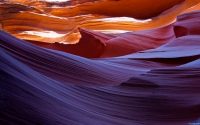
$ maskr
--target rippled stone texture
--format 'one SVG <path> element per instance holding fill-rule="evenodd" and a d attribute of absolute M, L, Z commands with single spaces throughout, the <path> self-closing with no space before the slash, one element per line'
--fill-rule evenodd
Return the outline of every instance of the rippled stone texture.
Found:
<path fill-rule="evenodd" d="M 168 0 L 164 1 L 158 0 L 119 0 L 73 0 L 59 3 L 55 2 L 49 2 L 42 0 L 38 1 L 34 0 L 27 1 L 23 0 L 8 0 L 0 2 L 0 67 L 1 71 L 0 76 L 1 81 L 0 88 L 0 123 L 4 125 L 40 124 L 45 125 L 125 125 L 178 125 L 199 124 L 200 112 L 200 20 L 199 0 Z"/>

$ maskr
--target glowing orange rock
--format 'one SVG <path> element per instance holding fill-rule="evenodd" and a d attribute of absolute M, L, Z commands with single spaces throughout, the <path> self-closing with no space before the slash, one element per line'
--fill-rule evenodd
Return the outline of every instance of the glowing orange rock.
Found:
<path fill-rule="evenodd" d="M 78 2 L 83 4 L 81 4 L 70 6 L 69 7 L 67 3 L 77 3 L 77 1 L 61 2 L 67 4 L 65 6 L 55 2 L 39 1 L 10 0 L 7 2 L 1 2 L 0 6 L 1 6 L 0 12 L 1 14 L 0 18 L 2 25 L 2 29 L 7 32 L 17 37 L 22 39 L 29 40 L 52 43 L 56 42 L 73 43 L 77 43 L 80 38 L 77 27 L 81 27 L 93 30 L 103 31 L 114 30 L 134 31 L 143 30 L 160 27 L 172 23 L 175 19 L 177 15 L 189 8 L 197 4 L 200 0 L 170 0 L 166 1 L 154 0 L 150 2 L 147 0 L 140 1 L 134 0 L 129 1 L 125 0 L 113 1 L 108 0 L 104 1 L 99 1 L 93 2 L 84 0 Z M 123 21 L 106 21 L 105 19 L 109 20 L 108 16 L 126 16 L 143 19 L 151 18 L 151 20 L 145 22 L 139 21 L 126 21 L 126 19 Z M 198 9 L 198 6 L 195 6 L 195 9 Z M 101 14 L 99 15 L 90 15 L 92 14 Z M 119 9 L 120 5 L 123 8 Z M 54 5 L 59 7 L 52 6 Z"/>

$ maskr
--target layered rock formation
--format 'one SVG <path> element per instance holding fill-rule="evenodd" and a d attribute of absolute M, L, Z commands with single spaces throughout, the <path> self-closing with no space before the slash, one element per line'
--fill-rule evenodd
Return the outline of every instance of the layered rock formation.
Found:
<path fill-rule="evenodd" d="M 73 0 L 62 2 L 53 2 L 42 0 L 32 0 L 28 1 L 20 0 L 6 0 L 0 2 L 0 42 L 1 50 L 0 67 L 1 71 L 0 76 L 1 81 L 0 88 L 0 123 L 3 125 L 30 125 L 34 124 L 49 125 L 141 125 L 178 125 L 199 124 L 200 112 L 200 14 L 199 0 L 168 0 L 164 1 L 156 0 L 117 0 Z"/>

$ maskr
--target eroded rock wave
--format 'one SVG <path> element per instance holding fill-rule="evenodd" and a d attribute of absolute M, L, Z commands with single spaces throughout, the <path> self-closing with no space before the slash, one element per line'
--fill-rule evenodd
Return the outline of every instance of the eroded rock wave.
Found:
<path fill-rule="evenodd" d="M 198 0 L 190 0 L 186 1 L 182 0 L 167 1 L 153 6 L 157 0 L 155 0 L 151 3 L 145 0 L 139 1 L 135 0 L 127 2 L 126 0 L 79 1 L 78 5 L 75 0 L 69 1 L 62 4 L 56 3 L 32 0 L 28 2 L 24 2 L 19 0 L 10 0 L 1 3 L 0 16 L 1 25 L 0 38 L 0 67 L 1 71 L 0 76 L 1 81 L 0 88 L 0 123 L 4 125 L 19 125 L 26 124 L 35 125 L 39 124 L 46 125 L 103 125 L 178 125 L 199 124 L 200 112 L 200 30 L 199 23 L 200 11 L 198 10 Z M 106 20 L 112 16 L 128 16 L 136 18 L 152 18 L 151 22 L 137 22 L 122 20 L 117 21 L 113 23 Z M 129 10 L 132 5 L 143 5 L 143 2 L 150 3 L 145 5 L 146 9 L 139 8 L 143 14 L 135 13 L 137 9 Z M 61 18 L 61 14 L 69 13 L 69 4 L 72 8 L 71 12 L 78 8 L 80 12 L 74 13 Z M 62 35 L 62 36 L 51 38 L 37 35 L 42 32 L 47 34 Z M 123 5 L 129 5 L 127 8 L 119 12 L 114 9 L 118 4 Z M 100 8 L 102 5 L 110 6 L 110 3 L 115 3 L 112 7 L 104 9 Z M 55 5 L 60 8 L 57 11 Z M 115 33 L 109 32 L 115 29 Z M 156 9 L 150 11 L 152 7 Z M 117 34 L 117 29 L 121 32 Z M 87 10 L 83 11 L 87 6 Z M 123 30 L 127 31 L 122 33 Z"/>

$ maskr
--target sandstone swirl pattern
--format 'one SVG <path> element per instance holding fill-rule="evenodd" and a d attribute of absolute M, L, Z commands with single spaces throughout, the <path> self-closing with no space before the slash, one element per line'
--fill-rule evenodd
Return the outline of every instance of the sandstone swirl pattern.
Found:
<path fill-rule="evenodd" d="M 200 124 L 200 23 L 200 0 L 168 0 L 164 1 L 158 0 L 119 0 L 71 0 L 64 2 L 50 2 L 47 0 L 4 0 L 0 2 L 0 67 L 0 124 L 5 125 L 106 125 L 177 125 Z"/>

